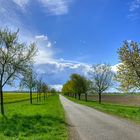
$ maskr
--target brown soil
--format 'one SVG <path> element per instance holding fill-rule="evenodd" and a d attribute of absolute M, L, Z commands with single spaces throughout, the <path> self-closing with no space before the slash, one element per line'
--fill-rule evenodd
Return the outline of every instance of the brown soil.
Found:
<path fill-rule="evenodd" d="M 140 96 L 136 95 L 102 95 L 102 101 L 105 102 L 113 103 L 125 105 L 136 106 L 140 106 Z M 88 95 L 88 100 L 97 100 L 98 102 L 98 95 Z M 84 99 L 84 97 L 82 94 L 82 99 Z"/>

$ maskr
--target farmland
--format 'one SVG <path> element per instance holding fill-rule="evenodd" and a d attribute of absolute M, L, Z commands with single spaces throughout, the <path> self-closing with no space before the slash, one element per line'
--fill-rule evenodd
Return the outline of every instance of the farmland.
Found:
<path fill-rule="evenodd" d="M 17 94 L 13 93 L 5 93 L 4 96 L 4 103 L 6 103 L 4 104 L 17 102 L 29 100 L 29 94 L 27 93 L 15 93 Z M 37 96 L 36 94 L 33 94 L 33 95 L 34 100 Z"/>
<path fill-rule="evenodd" d="M 0 115 L 0 139 L 3 140 L 13 140 L 17 139 L 28 140 L 44 140 L 48 139 L 59 140 L 66 140 L 67 138 L 67 131 L 64 114 L 64 111 L 59 100 L 59 96 L 58 95 L 52 96 L 47 97 L 47 99 L 40 102 L 38 102 L 35 100 L 33 100 L 33 104 L 31 105 L 28 100 L 29 100 L 29 94 L 4 94 L 5 102 L 5 116 Z M 35 98 L 36 95 L 34 93 L 33 97 Z M 25 100 L 27 101 L 22 101 Z"/>
<path fill-rule="evenodd" d="M 103 94 L 102 97 L 102 101 L 108 103 L 113 103 L 122 105 L 135 106 L 140 106 L 140 94 L 133 94 L 135 95 L 129 94 Z M 98 101 L 98 96 L 97 94 L 93 95 L 95 94 L 91 95 L 88 95 L 88 100 L 93 101 Z M 81 97 L 83 99 L 85 98 L 83 94 Z"/>

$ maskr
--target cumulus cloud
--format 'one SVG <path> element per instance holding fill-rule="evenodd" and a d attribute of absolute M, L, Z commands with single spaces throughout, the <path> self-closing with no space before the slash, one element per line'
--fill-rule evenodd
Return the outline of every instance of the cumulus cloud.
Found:
<path fill-rule="evenodd" d="M 46 61 L 46 63 L 42 64 L 41 63 L 39 68 L 38 66 L 38 69 L 42 69 L 42 71 L 38 70 L 42 73 L 49 72 L 49 70 L 54 74 L 58 74 L 59 72 L 63 72 L 62 73 L 66 71 L 66 70 L 70 71 L 68 70 L 75 71 L 79 71 L 83 73 L 84 74 L 85 74 L 90 70 L 91 66 L 87 64 L 82 63 L 73 61 L 63 60 L 63 62 L 55 59 L 50 60 L 52 61 Z M 44 66 L 46 65 L 47 67 Z M 43 70 L 44 68 L 44 72 Z"/>
<path fill-rule="evenodd" d="M 62 61 L 64 62 L 57 60 L 53 59 L 53 60 L 48 62 L 44 64 L 41 64 L 35 65 L 35 68 L 40 76 L 43 77 L 44 80 L 47 80 L 48 84 L 55 85 L 53 84 L 58 85 L 62 85 L 68 80 L 70 75 L 74 73 L 76 73 L 86 76 L 88 71 L 89 71 L 90 67 L 90 65 L 78 62 L 74 62 L 70 61 L 70 62 L 67 60 Z"/>
<path fill-rule="evenodd" d="M 70 75 L 74 73 L 76 73 L 86 76 L 88 76 L 89 71 L 91 71 L 92 65 L 79 62 L 72 61 L 66 60 L 65 60 L 61 58 L 60 60 L 52 59 L 52 60 L 47 62 L 43 64 L 36 65 L 36 70 L 37 70 L 39 75 L 43 77 L 45 79 L 47 79 L 48 83 L 54 85 L 52 84 L 56 84 L 60 85 L 59 84 L 63 85 L 69 78 Z M 112 71 L 116 73 L 117 71 L 117 66 L 120 64 L 115 64 L 117 65 L 111 66 L 112 70 Z"/>

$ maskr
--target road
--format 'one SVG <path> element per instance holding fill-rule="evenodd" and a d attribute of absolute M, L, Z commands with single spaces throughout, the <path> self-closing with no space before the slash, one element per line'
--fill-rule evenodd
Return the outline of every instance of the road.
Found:
<path fill-rule="evenodd" d="M 112 116 L 101 112 L 89 107 L 82 105 L 77 104 L 71 101 L 60 95 L 60 99 L 63 106 L 65 110 L 68 121 L 68 124 L 70 124 L 70 140 L 140 140 L 140 125 L 136 125 L 136 124 L 124 119 L 120 119 L 119 117 Z"/>

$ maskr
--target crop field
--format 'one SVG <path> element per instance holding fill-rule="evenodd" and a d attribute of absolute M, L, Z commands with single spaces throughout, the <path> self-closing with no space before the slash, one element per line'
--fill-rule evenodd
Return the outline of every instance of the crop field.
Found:
<path fill-rule="evenodd" d="M 133 106 L 140 106 L 140 96 L 138 95 L 123 94 L 118 95 L 117 93 L 117 95 L 113 94 L 107 95 L 108 94 L 103 94 L 102 97 L 102 101 L 108 103 L 112 103 L 124 105 Z M 98 95 L 88 95 L 88 100 L 94 101 L 98 101 Z M 84 95 L 82 95 L 82 99 L 84 99 Z"/>
<path fill-rule="evenodd" d="M 13 93 L 4 93 L 4 103 L 11 103 L 23 101 L 29 100 L 29 95 L 30 97 L 29 93 L 15 93 L 17 94 Z M 37 94 L 33 94 L 32 98 L 33 96 L 33 99 L 37 98 Z"/>
<path fill-rule="evenodd" d="M 34 100 L 32 106 L 27 99 L 29 99 L 29 94 L 12 94 L 8 93 L 10 94 L 4 94 L 4 99 L 6 104 L 4 105 L 5 109 L 5 116 L 0 115 L 0 140 L 67 140 L 67 126 L 65 122 L 64 110 L 59 100 L 59 96 L 58 95 L 52 96 L 47 97 L 47 99 L 43 101 L 43 97 L 41 102 L 37 102 L 36 99 Z M 36 94 L 33 94 L 34 99 L 36 96 Z M 28 101 L 23 101 L 23 100 L 27 100 Z"/>

